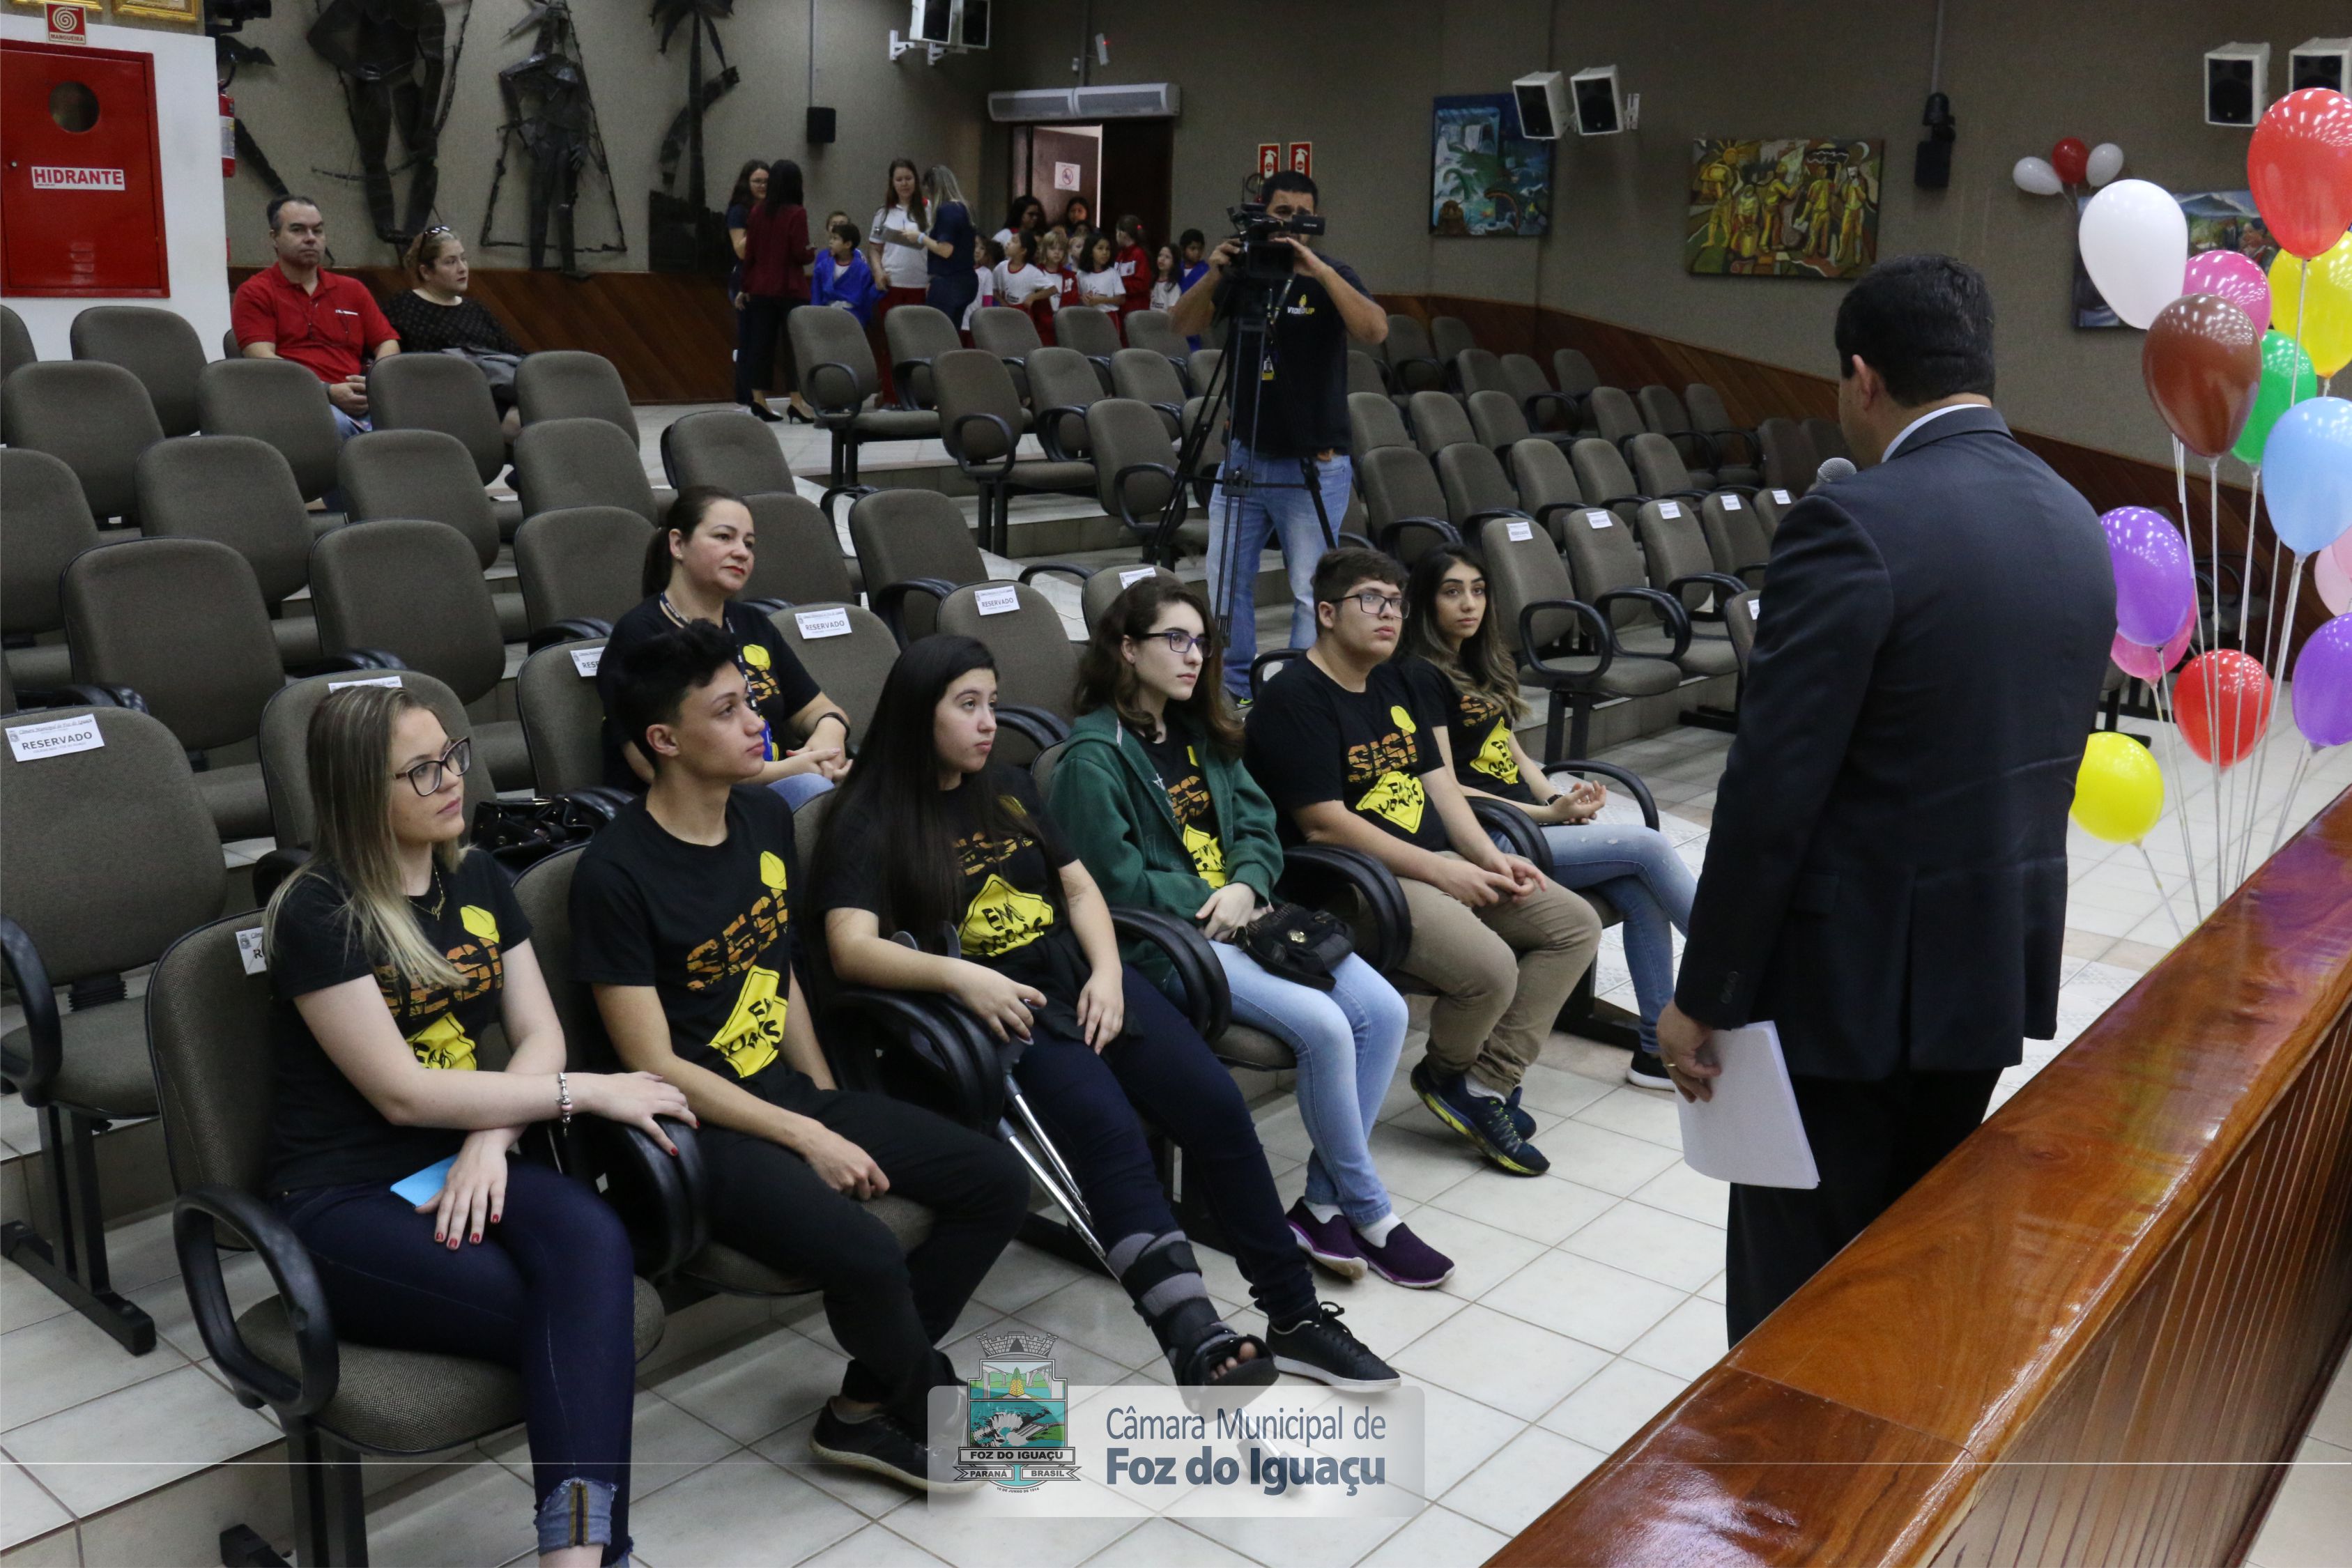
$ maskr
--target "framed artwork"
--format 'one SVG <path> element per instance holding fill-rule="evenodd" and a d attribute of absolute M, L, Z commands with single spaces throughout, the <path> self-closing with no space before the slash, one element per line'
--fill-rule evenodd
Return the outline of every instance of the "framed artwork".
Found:
<path fill-rule="evenodd" d="M 2267 273 L 2279 247 L 2257 211 L 2250 190 L 2234 191 L 2175 194 L 2188 219 L 2189 255 L 2220 248 L 2242 251 Z M 2073 325 L 2087 329 L 2113 328 L 2124 325 L 2092 283 L 2077 247 L 2074 251 L 2071 303 Z M 2091 198 L 2086 194 L 2076 200 L 2077 216 Z"/>
<path fill-rule="evenodd" d="M 1523 136 L 1514 98 L 1508 93 L 1436 97 L 1433 102 L 1433 176 L 1429 232 L 1443 237 L 1538 237 L 1549 233 L 1551 201 L 1552 144 Z"/>
<path fill-rule="evenodd" d="M 202 0 L 114 0 L 114 10 L 118 17 L 138 17 L 147 19 L 180 22 L 194 26 L 200 25 L 203 19 Z"/>
<path fill-rule="evenodd" d="M 1687 270 L 1692 274 L 1785 277 L 1843 279 L 1857 277 L 1875 262 L 1884 158 L 1884 140 L 1738 140 L 1703 138 L 1694 142 L 1685 247 Z"/>

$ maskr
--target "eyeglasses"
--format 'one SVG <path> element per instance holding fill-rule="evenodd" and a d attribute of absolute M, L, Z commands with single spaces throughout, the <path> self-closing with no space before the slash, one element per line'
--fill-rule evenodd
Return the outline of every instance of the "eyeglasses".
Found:
<path fill-rule="evenodd" d="M 1180 628 L 1169 628 L 1162 631 L 1147 634 L 1142 641 L 1161 640 L 1171 654 L 1181 658 L 1197 649 L 1205 649 L 1205 636 L 1193 635 Z"/>
<path fill-rule="evenodd" d="M 1399 618 L 1403 615 L 1404 601 L 1402 595 L 1384 594 L 1373 591 L 1366 591 L 1342 596 L 1343 600 L 1355 603 L 1366 616 L 1375 618 Z"/>
<path fill-rule="evenodd" d="M 470 767 L 471 743 L 469 738 L 454 741 L 438 758 L 419 763 L 394 774 L 394 778 L 405 778 L 419 796 L 429 796 L 438 792 L 444 785 L 446 776 L 464 777 Z"/>

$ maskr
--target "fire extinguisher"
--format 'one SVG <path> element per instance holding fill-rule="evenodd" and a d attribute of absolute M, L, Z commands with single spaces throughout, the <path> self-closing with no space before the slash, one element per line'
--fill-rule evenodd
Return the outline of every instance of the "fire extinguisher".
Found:
<path fill-rule="evenodd" d="M 233 179 L 236 173 L 236 114 L 233 99 L 225 90 L 218 94 L 219 127 L 223 178 Z"/>

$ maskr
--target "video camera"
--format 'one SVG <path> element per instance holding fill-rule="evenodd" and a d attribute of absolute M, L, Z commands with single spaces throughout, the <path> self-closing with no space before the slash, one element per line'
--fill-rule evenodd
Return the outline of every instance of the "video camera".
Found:
<path fill-rule="evenodd" d="M 1318 237 L 1326 232 L 1326 219 L 1315 214 L 1296 214 L 1286 218 L 1273 217 L 1263 203 L 1244 203 L 1229 208 L 1228 216 L 1234 226 L 1233 238 L 1241 243 L 1240 276 L 1249 282 L 1276 285 L 1286 283 L 1294 273 L 1295 254 L 1290 247 L 1275 243 L 1276 237 Z"/>

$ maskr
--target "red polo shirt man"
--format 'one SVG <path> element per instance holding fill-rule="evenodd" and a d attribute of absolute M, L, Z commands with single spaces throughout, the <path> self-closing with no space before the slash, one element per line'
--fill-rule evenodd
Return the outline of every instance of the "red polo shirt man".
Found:
<path fill-rule="evenodd" d="M 304 196 L 291 195 L 273 199 L 268 210 L 276 263 L 241 284 L 233 300 L 232 324 L 242 353 L 248 357 L 282 358 L 300 363 L 320 378 L 345 437 L 370 428 L 362 362 L 372 344 L 376 360 L 399 353 L 398 338 L 366 287 L 356 279 L 325 271 L 321 264 L 325 247 L 323 217 L 316 204 Z"/>

